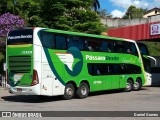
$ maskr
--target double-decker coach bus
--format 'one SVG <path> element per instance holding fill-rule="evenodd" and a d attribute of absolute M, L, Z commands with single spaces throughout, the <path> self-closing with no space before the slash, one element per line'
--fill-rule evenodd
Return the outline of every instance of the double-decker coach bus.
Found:
<path fill-rule="evenodd" d="M 146 80 L 145 81 L 144 69 L 140 52 L 137 45 L 135 41 L 109 37 L 100 35 L 86 34 L 77 32 L 73 32 L 51 29 L 40 28 L 36 28 L 15 30 L 8 32 L 7 43 L 7 67 L 8 78 L 10 89 L 14 94 L 23 95 L 32 95 L 53 96 L 62 95 L 64 99 L 72 99 L 75 95 L 79 98 L 86 98 L 90 92 L 106 90 L 117 89 L 124 89 L 125 91 L 138 90 L 145 84 Z"/>

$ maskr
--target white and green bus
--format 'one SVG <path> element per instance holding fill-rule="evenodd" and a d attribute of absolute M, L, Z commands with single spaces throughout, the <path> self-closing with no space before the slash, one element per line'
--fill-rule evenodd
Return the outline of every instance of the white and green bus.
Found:
<path fill-rule="evenodd" d="M 142 60 L 138 46 L 135 41 L 98 35 L 88 34 L 51 29 L 39 28 L 31 28 L 9 31 L 7 39 L 7 65 L 8 81 L 10 86 L 10 90 L 15 94 L 22 95 L 32 95 L 49 96 L 53 96 L 62 95 L 66 99 L 72 99 L 75 95 L 79 98 L 86 98 L 90 92 L 106 90 L 117 89 L 124 89 L 125 91 L 138 90 L 146 83 L 146 79 L 144 73 L 144 69 L 143 65 Z"/>

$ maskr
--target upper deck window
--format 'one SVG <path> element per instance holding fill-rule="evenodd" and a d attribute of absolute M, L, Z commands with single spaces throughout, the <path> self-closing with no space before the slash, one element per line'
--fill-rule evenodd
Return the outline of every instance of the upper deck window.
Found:
<path fill-rule="evenodd" d="M 71 36 L 70 34 L 68 41 L 68 48 L 72 47 L 76 47 L 80 50 L 83 50 L 84 48 L 84 40 L 83 42 L 82 37 L 76 36 Z"/>

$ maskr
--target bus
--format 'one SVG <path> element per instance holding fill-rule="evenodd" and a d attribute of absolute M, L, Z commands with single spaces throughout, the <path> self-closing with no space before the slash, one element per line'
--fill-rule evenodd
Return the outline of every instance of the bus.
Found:
<path fill-rule="evenodd" d="M 20 95 L 28 95 L 51 96 L 56 96 L 61 95 L 65 99 L 72 99 L 75 95 L 79 98 L 86 98 L 90 92 L 117 89 L 123 89 L 128 92 L 134 90 L 140 90 L 142 86 L 146 84 L 146 77 L 144 74 L 144 69 L 141 56 L 136 41 L 119 38 L 116 38 L 99 35 L 89 34 L 52 29 L 35 27 L 34 28 L 30 28 L 13 30 L 8 33 L 7 40 L 7 51 L 6 53 L 8 82 L 10 86 L 10 90 L 15 94 Z"/>
<path fill-rule="evenodd" d="M 146 86 L 156 85 L 160 85 L 160 81 L 159 77 L 160 73 L 160 57 L 158 56 L 150 56 L 149 51 L 146 44 L 142 42 L 137 42 L 139 48 L 141 53 L 143 63 L 146 77 L 147 81 L 146 79 L 147 83 L 146 81 Z"/>

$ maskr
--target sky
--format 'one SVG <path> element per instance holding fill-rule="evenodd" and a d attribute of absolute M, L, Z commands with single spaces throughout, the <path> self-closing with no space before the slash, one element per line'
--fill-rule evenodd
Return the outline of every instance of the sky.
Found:
<path fill-rule="evenodd" d="M 124 15 L 127 10 L 129 6 L 133 5 L 137 7 L 138 8 L 143 8 L 149 10 L 156 7 L 159 8 L 160 8 L 160 0 L 99 0 L 101 7 L 101 9 L 105 9 L 108 11 L 106 12 L 112 14 L 113 17 L 120 17 L 120 18 Z"/>

